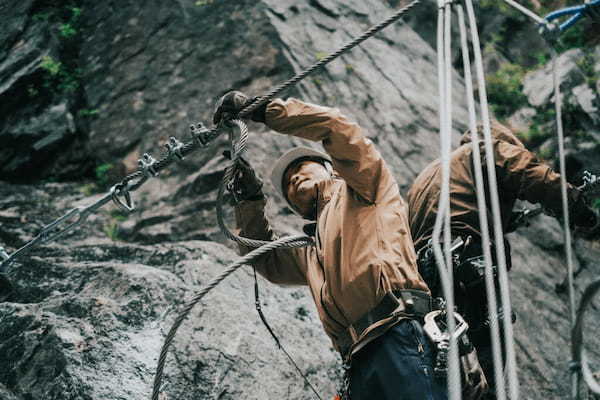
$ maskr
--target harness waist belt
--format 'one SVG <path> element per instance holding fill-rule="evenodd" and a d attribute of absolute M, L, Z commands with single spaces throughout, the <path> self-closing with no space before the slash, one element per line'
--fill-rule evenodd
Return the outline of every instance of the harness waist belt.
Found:
<path fill-rule="evenodd" d="M 401 314 L 410 317 L 422 318 L 432 310 L 432 299 L 427 293 L 419 290 L 405 289 L 387 292 L 378 305 L 363 315 L 359 320 L 352 324 L 349 330 L 354 330 L 351 334 L 356 340 L 368 327 L 377 322 L 393 315 Z"/>

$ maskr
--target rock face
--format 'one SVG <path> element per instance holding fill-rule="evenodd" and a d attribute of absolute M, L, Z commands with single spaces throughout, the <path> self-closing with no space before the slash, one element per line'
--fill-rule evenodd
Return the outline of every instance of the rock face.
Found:
<path fill-rule="evenodd" d="M 0 178 L 9 181 L 29 180 L 29 184 L 0 183 L 0 243 L 10 253 L 35 236 L 41 228 L 73 207 L 92 204 L 101 194 L 90 195 L 90 183 L 40 183 L 39 179 L 89 176 L 98 165 L 111 165 L 113 176 L 98 176 L 95 189 L 101 189 L 136 167 L 136 159 L 146 151 L 159 157 L 159 147 L 172 135 L 184 140 L 189 123 L 209 121 L 215 100 L 227 90 L 238 89 L 253 95 L 262 94 L 391 14 L 399 3 L 326 0 L 298 2 L 276 0 L 248 1 L 109 2 L 74 1 L 63 8 L 32 0 L 0 4 L 9 25 L 2 31 L 0 75 L 0 137 L 6 145 L 0 149 Z M 228 147 L 224 137 L 151 180 L 133 194 L 138 209 L 127 217 L 110 204 L 90 217 L 84 226 L 57 242 L 44 245 L 13 265 L 9 273 L 16 290 L 0 310 L 0 399 L 148 399 L 161 343 L 182 304 L 236 258 L 233 247 L 218 230 L 215 217 L 216 189 L 226 167 L 221 152 Z M 431 10 L 423 8 L 405 24 L 399 22 L 310 77 L 286 94 L 338 108 L 358 121 L 380 149 L 405 192 L 415 175 L 439 153 L 436 55 L 425 23 Z M 245 266 L 211 292 L 184 323 L 169 354 L 163 390 L 165 399 L 312 398 L 312 393 L 273 342 L 253 310 L 253 272 Z M 514 262 L 512 297 L 519 321 L 515 326 L 521 382 L 528 399 L 565 398 L 568 392 L 568 298 L 553 291 L 564 274 L 560 227 L 551 219 L 542 219 L 513 238 Z M 260 279 L 264 313 L 283 343 L 324 399 L 333 395 L 340 379 L 339 360 L 322 330 L 306 288 L 279 288 Z M 303 141 L 273 134 L 253 123 L 246 157 L 265 178 L 275 157 Z M 597 243 L 576 241 L 577 266 L 583 266 L 577 289 L 598 272 L 594 262 L 600 255 Z M 276 229 L 283 233 L 298 233 L 302 223 L 273 196 L 268 208 Z M 454 73 L 455 140 L 466 122 L 462 79 Z M 53 60 L 66 68 L 52 76 Z M 598 349 L 596 336 L 588 335 L 593 349 Z M 231 207 L 226 206 L 228 222 L 232 225 Z M 68 90 L 71 77 L 77 88 Z"/>

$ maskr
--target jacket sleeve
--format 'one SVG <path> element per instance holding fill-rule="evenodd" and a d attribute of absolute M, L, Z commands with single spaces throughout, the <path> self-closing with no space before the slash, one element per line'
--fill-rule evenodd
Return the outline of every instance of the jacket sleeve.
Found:
<path fill-rule="evenodd" d="M 273 250 L 261 256 L 252 263 L 259 273 L 271 282 L 279 284 L 298 285 L 307 285 L 306 275 L 308 252 L 308 248 L 304 247 L 302 248 L 281 248 Z M 243 201 L 236 205 L 235 210 L 235 215 L 240 235 L 247 238 L 261 240 L 273 240 L 277 239 L 270 226 L 264 212 L 264 208 L 266 203 L 265 199 L 250 201 Z M 253 248 L 239 245 L 242 256 L 255 249 Z"/>
<path fill-rule="evenodd" d="M 497 180 L 502 190 L 506 190 L 516 194 L 519 199 L 540 204 L 558 216 L 562 215 L 562 207 L 560 175 L 556 173 L 548 166 L 539 160 L 536 155 L 524 148 L 502 141 L 495 141 L 495 147 L 496 165 L 501 173 Z M 582 208 L 580 191 L 574 186 L 567 184 L 567 191 L 570 213 L 575 212 L 575 218 L 582 211 L 574 208 Z"/>
<path fill-rule="evenodd" d="M 321 141 L 325 151 L 331 156 L 334 170 L 343 178 L 350 187 L 364 199 L 371 203 L 375 202 L 382 185 L 387 184 L 393 180 L 381 156 L 370 139 L 365 136 L 359 126 L 355 123 L 350 121 L 336 109 L 309 104 L 292 98 L 285 101 L 277 99 L 269 104 L 266 111 L 266 123 L 272 129 L 282 134 L 291 135 L 313 141 Z"/>

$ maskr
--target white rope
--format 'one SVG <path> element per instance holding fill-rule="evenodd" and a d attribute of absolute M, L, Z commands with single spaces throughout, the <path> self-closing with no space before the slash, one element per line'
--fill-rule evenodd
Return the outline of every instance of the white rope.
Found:
<path fill-rule="evenodd" d="M 476 71 L 479 93 L 484 135 L 485 154 L 492 212 L 497 265 L 498 269 L 501 302 L 504 322 L 503 327 L 507 360 L 506 365 L 508 380 L 508 387 L 511 400 L 517 400 L 519 396 L 518 376 L 516 370 L 516 357 L 514 349 L 514 339 L 512 323 L 512 309 L 511 305 L 504 244 L 501 220 L 497 182 L 495 171 L 494 153 L 490 128 L 490 121 L 481 50 L 474 12 L 471 0 L 465 0 L 471 33 L 475 60 Z"/>
<path fill-rule="evenodd" d="M 551 47 L 553 71 L 554 97 L 556 116 L 556 124 L 558 139 L 559 160 L 560 168 L 560 177 L 562 204 L 564 242 L 568 276 L 569 309 L 570 327 L 573 328 L 576 316 L 576 310 L 573 281 L 573 273 L 574 269 L 573 262 L 571 234 L 570 229 L 569 210 L 567 190 L 564 143 L 564 134 L 562 120 L 562 102 L 557 67 L 557 54 L 555 49 Z M 571 375 L 571 395 L 574 399 L 578 397 L 578 387 L 579 389 L 578 379 L 579 375 L 577 371 L 573 371 Z"/>
<path fill-rule="evenodd" d="M 516 2 L 512 0 L 503 0 L 507 3 L 524 14 L 532 19 L 539 24 L 543 25 L 547 25 L 547 21 L 530 10 Z"/>
<path fill-rule="evenodd" d="M 454 311 L 453 281 L 451 273 L 452 267 L 450 249 L 450 228 L 449 193 L 450 159 L 452 122 L 451 82 L 451 2 L 440 2 L 438 10 L 438 30 L 437 35 L 438 65 L 438 73 L 440 96 L 440 124 L 441 160 L 442 174 L 441 191 L 436 218 L 432 235 L 432 245 L 439 273 L 447 310 Z M 458 400 L 462 399 L 459 361 L 458 356 L 458 349 L 456 339 L 451 334 L 450 347 L 448 357 L 447 385 L 450 400 Z M 447 323 L 449 332 L 455 332 L 456 324 L 453 312 L 447 312 Z M 443 225 L 445 225 L 444 232 L 444 252 L 441 251 L 440 240 Z"/>
<path fill-rule="evenodd" d="M 482 244 L 485 266 L 485 279 L 488 302 L 488 308 L 490 312 L 490 329 L 497 399 L 502 400 L 506 399 L 505 385 L 502 373 L 503 365 L 501 354 L 501 344 L 497 312 L 496 291 L 494 281 L 488 223 L 486 202 L 478 132 L 476 124 L 476 114 L 472 81 L 471 67 L 463 8 L 461 4 L 457 5 L 463 62 L 465 85 L 469 118 L 469 127 L 471 134 L 472 155 L 473 159 L 477 202 Z"/>

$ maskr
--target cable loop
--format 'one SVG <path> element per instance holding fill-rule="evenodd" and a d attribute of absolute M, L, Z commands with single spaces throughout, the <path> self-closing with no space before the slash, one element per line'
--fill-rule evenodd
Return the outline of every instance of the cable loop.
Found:
<path fill-rule="evenodd" d="M 121 182 L 114 185 L 110 190 L 112 200 L 117 206 L 125 211 L 130 212 L 135 211 L 135 205 L 131 197 L 127 182 L 125 183 Z M 121 200 L 121 197 L 123 197 L 125 201 Z"/>

